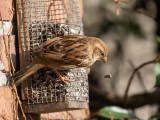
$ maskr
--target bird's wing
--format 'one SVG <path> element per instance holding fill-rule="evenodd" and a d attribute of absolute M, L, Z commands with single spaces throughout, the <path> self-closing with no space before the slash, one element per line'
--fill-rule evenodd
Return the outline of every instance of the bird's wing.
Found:
<path fill-rule="evenodd" d="M 74 56 L 74 52 L 76 56 L 77 52 L 78 53 L 83 54 L 85 50 L 86 52 L 86 46 L 84 49 L 83 47 L 87 45 L 87 42 L 83 39 L 87 36 L 73 35 L 66 35 L 68 36 L 58 37 L 54 38 L 47 41 L 43 43 L 42 50 L 40 54 L 43 58 L 51 61 L 62 62 L 66 62 L 68 63 L 67 59 L 66 61 L 66 56 L 70 57 L 70 59 L 73 59 L 79 61 L 78 57 L 77 56 L 73 58 L 73 57 L 70 56 Z M 83 51 L 80 53 L 80 52 L 82 49 Z"/>
<path fill-rule="evenodd" d="M 82 60 L 83 62 L 87 57 L 88 59 L 88 42 L 85 40 L 86 36 L 74 35 L 66 35 L 68 36 L 54 38 L 45 42 L 42 47 L 42 49 L 41 56 L 45 59 L 47 59 L 51 61 L 62 62 L 64 64 L 78 65 L 82 64 Z"/>
<path fill-rule="evenodd" d="M 63 38 L 57 37 L 52 39 L 51 39 L 43 43 L 43 44 L 40 55 L 42 58 L 52 61 L 61 61 L 62 60 L 62 56 L 66 55 L 63 53 L 63 46 L 61 44 L 61 39 Z"/>
<path fill-rule="evenodd" d="M 67 64 L 81 66 L 87 66 L 90 59 L 91 59 L 89 55 L 88 46 L 88 42 L 86 38 L 86 36 L 80 36 L 76 35 L 78 36 L 68 36 L 68 39 L 64 39 L 67 44 L 66 43 L 64 49 L 65 55 L 61 58 L 63 58 L 63 61 Z"/>

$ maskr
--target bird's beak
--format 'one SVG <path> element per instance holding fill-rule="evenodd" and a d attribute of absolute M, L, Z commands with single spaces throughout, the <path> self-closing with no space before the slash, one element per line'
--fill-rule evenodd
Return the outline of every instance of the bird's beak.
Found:
<path fill-rule="evenodd" d="M 105 64 L 107 60 L 107 58 L 105 57 L 101 57 L 101 59 Z"/>

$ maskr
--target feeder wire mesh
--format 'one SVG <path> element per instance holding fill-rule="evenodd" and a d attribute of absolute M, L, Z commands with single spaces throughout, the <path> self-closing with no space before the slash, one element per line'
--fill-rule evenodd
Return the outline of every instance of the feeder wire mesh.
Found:
<path fill-rule="evenodd" d="M 46 41 L 55 37 L 58 37 L 66 35 L 83 35 L 83 28 L 80 13 L 79 4 L 79 0 L 17 0 L 18 25 L 19 34 L 19 38 L 20 64 L 22 68 L 30 64 L 30 63 L 34 58 L 34 51 L 40 48 L 42 44 Z M 86 68 L 77 68 L 66 71 L 60 71 L 62 75 L 66 75 L 68 80 L 69 79 L 72 81 L 66 85 L 59 80 L 57 80 L 57 76 L 55 75 L 54 71 L 48 68 L 45 68 L 40 70 L 33 75 L 23 83 L 22 96 L 23 100 L 28 100 L 27 104 L 38 104 L 43 103 L 62 102 L 73 101 L 84 102 L 88 102 L 88 80 Z"/>

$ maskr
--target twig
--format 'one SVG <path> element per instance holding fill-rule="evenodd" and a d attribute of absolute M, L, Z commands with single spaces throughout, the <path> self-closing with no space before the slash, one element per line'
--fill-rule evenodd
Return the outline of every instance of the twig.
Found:
<path fill-rule="evenodd" d="M 120 2 L 123 3 L 127 4 L 132 1 L 134 0 L 121 1 L 123 0 L 114 0 L 115 5 L 116 9 L 116 14 L 118 17 L 120 13 L 119 10 L 119 4 Z"/>
<path fill-rule="evenodd" d="M 15 85 L 13 84 L 12 86 L 14 91 L 19 104 L 22 112 L 22 114 L 25 120 L 27 120 L 22 107 L 22 104 L 17 93 L 17 90 Z"/>
<path fill-rule="evenodd" d="M 13 63 L 11 55 L 11 43 L 10 45 L 11 41 L 12 38 L 11 37 L 13 27 L 11 26 L 9 33 L 9 41 L 8 39 L 9 43 L 9 54 L 10 62 L 11 66 L 10 71 L 12 71 L 14 72 L 10 75 L 13 75 L 15 73 L 15 69 Z"/>
<path fill-rule="evenodd" d="M 32 116 L 29 114 L 30 119 L 33 120 Z"/>
<path fill-rule="evenodd" d="M 10 61 L 8 49 L 6 39 L 4 35 L 4 30 L 3 23 L 4 25 L 3 20 L 1 13 L 0 14 L 1 20 L 3 32 L 3 37 L 5 48 L 6 56 L 9 64 L 7 65 L 9 65 L 9 69 L 10 69 Z M 11 71 L 9 71 L 9 72 L 10 72 Z M 11 76 L 11 73 L 10 74 Z"/>
<path fill-rule="evenodd" d="M 12 73 L 11 75 L 11 69 L 10 64 L 12 66 L 13 70 L 13 75 L 14 73 L 14 69 L 15 71 L 13 64 L 12 59 L 11 61 L 10 48 L 10 44 L 8 48 L 7 46 L 7 43 L 5 38 L 4 35 L 4 29 L 2 26 L 3 30 L 3 37 L 6 50 L 7 57 L 8 59 L 9 67 L 10 71 L 9 69 L 10 75 L 11 77 Z M 12 87 L 14 91 L 16 97 L 20 106 L 24 119 L 27 120 L 22 107 L 22 104 L 17 93 L 17 90 L 15 84 L 14 86 L 14 82 Z M 9 38 L 11 41 L 11 34 L 12 28 L 11 26 L 9 33 Z M 1 12 L 0 14 L 2 25 L 3 27 L 3 19 L 1 15 Z"/>
<path fill-rule="evenodd" d="M 16 103 L 16 116 L 15 114 L 17 120 L 18 117 L 18 104 L 19 104 L 17 100 Z M 14 97 L 15 99 L 15 96 Z"/>
<path fill-rule="evenodd" d="M 4 27 L 1 28 L 3 29 L 3 40 L 4 40 L 6 55 L 8 60 L 9 72 L 11 77 L 12 75 L 11 71 L 12 71 L 11 69 L 13 69 L 13 72 L 14 74 L 15 68 L 14 70 L 13 62 L 11 58 L 11 54 L 10 50 L 11 46 L 10 45 L 11 35 L 12 29 L 13 27 L 10 28 L 8 41 L 9 45 L 7 45 L 7 43 L 6 39 L 4 35 Z M 2 26 L 3 26 L 4 22 L 3 24 L 3 20 L 0 12 L 0 16 L 2 20 L 1 23 L 2 21 Z"/>
<path fill-rule="evenodd" d="M 71 117 L 68 119 L 74 120 L 74 118 L 72 114 L 68 111 L 66 111 L 67 117 L 67 119 L 69 115 Z"/>
<path fill-rule="evenodd" d="M 155 59 L 148 61 L 140 65 L 136 68 L 134 70 L 131 75 L 126 88 L 124 96 L 124 107 L 128 107 L 125 105 L 127 105 L 127 101 L 129 89 L 135 75 L 140 69 L 147 65 L 151 64 L 158 63 L 158 62 L 160 59 L 160 53 Z"/>
<path fill-rule="evenodd" d="M 147 91 L 147 90 L 143 80 L 142 76 L 140 72 L 137 72 L 137 76 L 140 84 L 144 90 L 146 93 Z M 129 61 L 130 64 L 133 69 L 135 68 L 135 66 L 132 61 Z"/>
<path fill-rule="evenodd" d="M 116 9 L 116 15 L 119 16 L 119 4 L 120 0 L 114 0 L 115 5 Z"/>
<path fill-rule="evenodd" d="M 13 64 L 11 61 L 10 48 L 10 44 L 8 47 L 5 36 L 4 35 L 4 30 L 3 23 L 4 25 L 3 20 L 3 19 L 1 15 L 1 12 L 0 14 L 2 24 L 3 34 L 3 38 L 5 46 L 6 55 L 8 60 L 9 69 L 10 77 L 12 74 L 11 73 L 11 69 L 10 64 L 12 63 Z M 17 108 L 15 108 L 16 104 L 17 103 L 14 103 L 15 117 L 16 120 L 17 118 L 17 113 L 15 109 Z M 12 26 L 9 32 L 9 38 L 11 41 L 11 36 Z M 15 93 L 16 97 L 19 99 L 16 91 Z M 14 91 L 15 91 L 17 90 L 13 87 Z M 13 69 L 14 72 L 14 67 L 12 67 Z M 8 41 L 9 43 L 9 40 Z M 14 97 L 15 99 L 15 96 Z"/>
<path fill-rule="evenodd" d="M 18 102 L 16 100 L 15 92 L 13 92 L 13 96 L 14 100 L 13 102 L 14 108 L 14 119 L 17 120 L 18 110 Z"/>
<path fill-rule="evenodd" d="M 14 74 L 14 70 L 15 71 L 11 57 L 10 46 L 11 35 L 12 27 L 10 28 L 8 41 L 9 45 L 7 45 L 7 43 L 6 39 L 4 35 L 4 26 L 3 29 L 3 38 L 5 46 L 6 55 L 8 60 L 9 70 L 10 76 L 12 76 L 11 70 L 12 72 L 11 68 L 11 66 L 13 70 L 13 74 Z M 13 89 L 15 93 L 16 97 L 19 103 L 19 98 L 17 94 L 16 88 L 13 87 Z M 17 113 L 15 109 L 17 108 L 14 108 L 15 112 L 15 117 L 17 120 Z M 1 23 L 2 21 L 2 27 L 3 25 L 3 20 L 0 12 L 0 16 L 2 20 Z M 16 102 L 14 105 L 16 106 Z"/>
<path fill-rule="evenodd" d="M 154 92 L 150 93 L 144 93 L 133 95 L 128 97 L 128 105 L 127 103 L 128 108 L 133 109 L 144 106 L 145 105 L 160 104 L 160 90 L 155 90 Z M 103 101 L 105 105 L 114 105 L 118 106 L 123 107 L 124 104 L 123 103 L 124 97 L 123 96 L 119 96 L 119 95 L 108 92 L 103 90 L 99 87 L 96 86 L 92 84 L 88 85 L 90 86 L 89 88 L 91 93 L 95 93 L 93 94 L 96 95 L 98 100 Z"/>

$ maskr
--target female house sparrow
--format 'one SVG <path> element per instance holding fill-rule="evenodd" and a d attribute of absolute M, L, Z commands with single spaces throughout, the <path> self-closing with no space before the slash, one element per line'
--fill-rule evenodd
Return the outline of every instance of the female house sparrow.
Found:
<path fill-rule="evenodd" d="M 79 67 L 88 67 L 92 65 L 96 60 L 101 60 L 105 63 L 107 59 L 106 59 L 108 52 L 107 53 L 107 48 L 105 44 L 102 40 L 99 39 L 94 37 L 90 37 L 79 35 L 66 35 L 68 36 L 58 37 L 54 38 L 44 42 L 39 53 L 34 59 L 31 63 L 30 65 L 14 74 L 11 79 L 15 81 L 15 85 L 18 85 L 28 77 L 40 69 L 46 67 L 53 69 L 57 73 L 59 77 L 63 82 L 68 83 L 65 81 L 69 81 L 60 75 L 60 73 L 56 70 L 66 70 Z"/>

